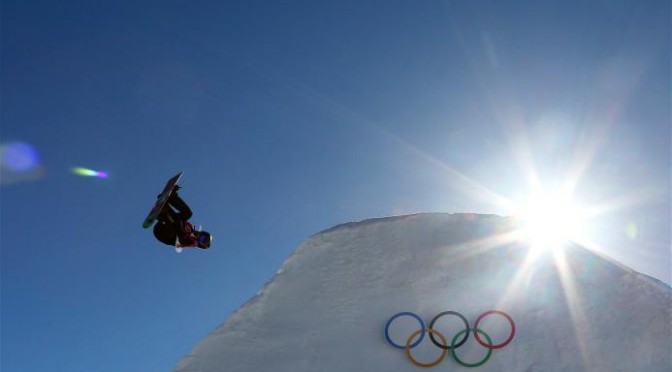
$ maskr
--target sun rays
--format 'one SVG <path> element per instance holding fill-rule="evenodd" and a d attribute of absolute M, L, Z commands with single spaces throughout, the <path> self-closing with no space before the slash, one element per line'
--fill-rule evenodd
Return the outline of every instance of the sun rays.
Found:
<path fill-rule="evenodd" d="M 587 221 L 587 213 L 573 201 L 571 195 L 564 195 L 560 193 L 536 194 L 518 208 L 516 215 L 522 220 L 521 237 L 528 242 L 533 250 L 554 250 L 560 248 L 567 242 L 580 239 L 583 233 L 583 228 Z"/>

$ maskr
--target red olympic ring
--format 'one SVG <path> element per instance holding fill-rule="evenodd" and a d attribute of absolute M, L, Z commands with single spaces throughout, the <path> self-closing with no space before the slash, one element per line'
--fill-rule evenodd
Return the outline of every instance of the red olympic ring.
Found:
<path fill-rule="evenodd" d="M 476 331 L 474 331 L 474 335 L 479 344 L 489 349 L 498 349 L 503 347 L 509 344 L 513 339 L 515 335 L 516 329 L 515 324 L 513 320 L 509 315 L 502 311 L 496 310 L 490 310 L 480 315 L 477 319 L 474 325 L 474 329 L 478 329 L 479 322 L 485 317 L 492 314 L 497 314 L 502 316 L 507 319 L 511 326 L 511 332 L 509 337 L 503 342 L 499 344 L 494 345 L 484 342 Z"/>

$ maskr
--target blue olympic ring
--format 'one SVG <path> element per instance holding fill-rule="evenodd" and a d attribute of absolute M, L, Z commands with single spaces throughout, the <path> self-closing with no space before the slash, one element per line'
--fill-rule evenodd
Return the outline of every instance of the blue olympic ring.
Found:
<path fill-rule="evenodd" d="M 392 322 L 397 318 L 403 316 L 410 316 L 416 319 L 420 323 L 421 327 L 421 331 L 419 339 L 417 341 L 410 345 L 410 348 L 413 348 L 420 344 L 423 339 L 426 332 L 426 327 L 424 322 L 421 317 L 416 314 L 412 312 L 400 312 L 391 317 L 387 322 L 385 326 L 385 338 L 390 344 L 396 348 L 403 350 L 407 347 L 406 346 L 397 344 L 390 338 L 389 333 L 389 328 Z"/>

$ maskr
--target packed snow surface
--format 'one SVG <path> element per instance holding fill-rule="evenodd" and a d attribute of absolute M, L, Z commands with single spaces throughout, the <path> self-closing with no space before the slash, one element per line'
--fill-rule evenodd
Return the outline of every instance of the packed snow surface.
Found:
<path fill-rule="evenodd" d="M 225 323 L 200 342 L 176 367 L 178 372 L 240 371 L 312 372 L 319 371 L 417 371 L 422 368 L 414 364 L 404 350 L 393 347 L 384 336 L 388 319 L 401 312 L 413 312 L 428 325 L 435 316 L 445 310 L 463 314 L 472 328 L 478 316 L 489 310 L 504 311 L 515 322 L 515 335 L 508 345 L 492 351 L 491 357 L 476 369 L 480 371 L 606 371 L 672 371 L 672 291 L 669 286 L 576 245 L 554 252 L 532 255 L 528 246 L 514 238 L 515 227 L 512 219 L 497 216 L 466 214 L 419 214 L 370 220 L 338 226 L 313 236 L 303 243 L 259 293 L 228 318 Z M 471 369 L 459 364 L 449 351 L 441 360 L 441 350 L 426 335 L 416 348 L 410 349 L 411 356 L 420 363 L 440 362 L 435 369 L 455 371 Z M 422 325 L 412 316 L 399 316 L 387 328 L 390 341 L 403 346 Z M 478 327 L 492 338 L 492 344 L 501 344 L 512 334 L 511 324 L 498 313 L 483 318 Z M 472 333 L 464 345 L 454 351 L 464 363 L 477 363 L 486 357 L 488 349 L 479 344 Z M 448 344 L 465 327 L 458 316 L 449 314 L 437 320 L 433 329 L 446 336 Z"/>

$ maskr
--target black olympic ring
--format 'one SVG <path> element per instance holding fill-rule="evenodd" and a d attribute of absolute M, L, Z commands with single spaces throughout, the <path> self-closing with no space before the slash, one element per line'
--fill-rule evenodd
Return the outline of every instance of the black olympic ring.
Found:
<path fill-rule="evenodd" d="M 492 350 L 502 348 L 510 343 L 514 338 L 516 331 L 515 323 L 511 317 L 505 312 L 498 310 L 489 310 L 480 315 L 475 322 L 474 327 L 470 327 L 467 319 L 461 314 L 455 311 L 445 311 L 438 314 L 432 319 L 427 329 L 423 320 L 416 314 L 412 312 L 401 312 L 394 315 L 388 320 L 385 326 L 385 337 L 388 342 L 396 348 L 405 350 L 407 355 L 413 364 L 422 367 L 430 367 L 439 364 L 444 358 L 447 350 L 449 350 L 458 363 L 464 366 L 473 367 L 481 365 L 489 359 Z M 478 328 L 478 324 L 487 316 L 493 314 L 501 315 L 506 318 L 511 326 L 511 331 L 509 337 L 503 342 L 499 344 L 494 344 L 489 336 L 482 330 Z M 419 322 L 421 327 L 411 335 L 403 346 L 395 343 L 391 338 L 389 334 L 389 328 L 392 322 L 400 316 L 409 316 L 414 318 Z M 472 331 L 478 343 L 482 346 L 488 349 L 488 354 L 484 359 L 477 363 L 470 364 L 462 361 L 455 352 L 456 349 L 463 345 L 467 340 Z M 425 333 L 429 333 L 431 341 L 438 347 L 442 349 L 442 353 L 438 359 L 431 363 L 426 364 L 416 361 L 411 354 L 410 350 L 419 345 L 424 337 Z M 437 320 L 446 315 L 454 315 L 460 318 L 466 327 L 459 332 L 452 338 L 452 342 L 448 343 L 443 335 L 433 328 Z M 458 338 L 464 333 L 464 337 L 457 343 Z M 419 335 L 421 336 L 414 343 L 413 339 Z M 439 337 L 442 342 L 435 340 L 435 335 Z M 483 341 L 479 334 L 483 335 L 487 341 Z"/>
<path fill-rule="evenodd" d="M 435 316 L 430 323 L 429 329 L 433 329 L 436 321 L 443 316 L 448 315 L 454 315 L 460 318 L 465 325 L 465 329 L 469 329 L 469 324 L 467 319 L 461 314 L 457 312 L 453 311 L 444 311 Z M 450 350 L 452 346 L 448 346 L 440 343 L 434 338 L 434 334 L 430 333 L 430 338 L 433 343 L 437 346 L 445 350 Z M 460 342 L 455 345 L 455 348 L 462 346 L 468 339 L 470 332 L 465 332 L 464 336 Z"/>

